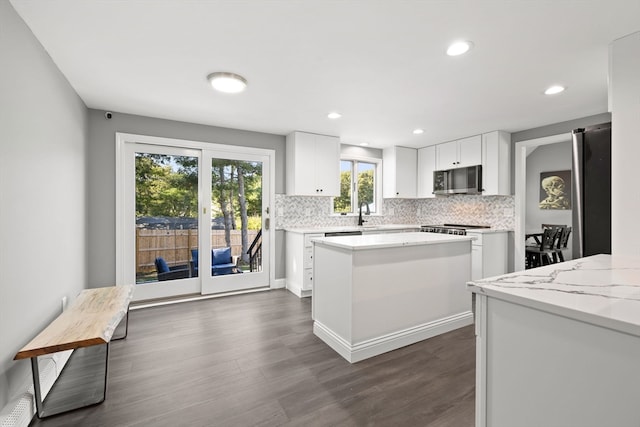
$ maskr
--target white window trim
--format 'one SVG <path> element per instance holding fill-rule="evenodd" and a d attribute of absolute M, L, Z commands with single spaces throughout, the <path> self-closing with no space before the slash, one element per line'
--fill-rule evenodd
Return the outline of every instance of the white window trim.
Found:
<path fill-rule="evenodd" d="M 376 165 L 375 178 L 375 189 L 376 199 L 375 197 L 376 212 L 371 214 L 370 216 L 382 216 L 382 158 L 354 155 L 340 155 L 340 161 L 354 161 L 372 163 Z M 331 200 L 331 215 L 339 217 L 352 216 L 359 216 L 356 208 L 354 212 L 343 214 L 334 212 L 334 197 Z"/>

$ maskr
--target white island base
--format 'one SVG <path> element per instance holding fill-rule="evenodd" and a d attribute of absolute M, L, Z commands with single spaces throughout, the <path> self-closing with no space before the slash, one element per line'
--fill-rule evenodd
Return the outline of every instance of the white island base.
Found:
<path fill-rule="evenodd" d="M 429 233 L 403 233 L 390 235 L 334 237 L 314 240 L 314 281 L 312 307 L 315 334 L 349 362 L 354 363 L 473 323 L 470 296 L 465 287 L 471 272 L 471 242 L 469 237 L 440 235 Z"/>

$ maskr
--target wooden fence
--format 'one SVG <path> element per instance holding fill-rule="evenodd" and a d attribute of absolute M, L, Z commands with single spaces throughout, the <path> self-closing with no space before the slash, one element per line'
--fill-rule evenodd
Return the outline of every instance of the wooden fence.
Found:
<path fill-rule="evenodd" d="M 136 229 L 136 272 L 155 272 L 155 257 L 163 257 L 169 266 L 188 264 L 191 259 L 191 249 L 198 249 L 198 230 L 170 230 Z M 241 230 L 230 230 L 232 255 L 241 256 L 242 249 Z M 226 247 L 225 230 L 211 230 L 211 236 L 212 248 Z M 248 230 L 248 246 L 260 230 Z"/>

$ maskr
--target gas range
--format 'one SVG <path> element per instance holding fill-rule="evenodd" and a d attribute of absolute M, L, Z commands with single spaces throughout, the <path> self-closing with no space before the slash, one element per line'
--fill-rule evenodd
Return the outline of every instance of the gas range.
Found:
<path fill-rule="evenodd" d="M 444 224 L 440 225 L 422 225 L 420 232 L 428 232 L 445 234 L 460 235 L 466 235 L 468 229 L 484 229 L 491 228 L 490 226 L 482 225 L 451 224 Z"/>

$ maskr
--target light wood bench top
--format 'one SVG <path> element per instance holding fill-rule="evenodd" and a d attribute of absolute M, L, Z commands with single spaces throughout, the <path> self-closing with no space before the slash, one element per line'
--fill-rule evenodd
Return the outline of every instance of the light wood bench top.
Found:
<path fill-rule="evenodd" d="M 69 308 L 66 310 L 51 323 L 37 336 L 17 353 L 14 360 L 29 358 L 37 356 L 72 349 L 107 343 L 110 341 L 115 329 L 126 314 L 133 294 L 134 285 L 120 285 L 109 287 L 83 290 Z"/>

